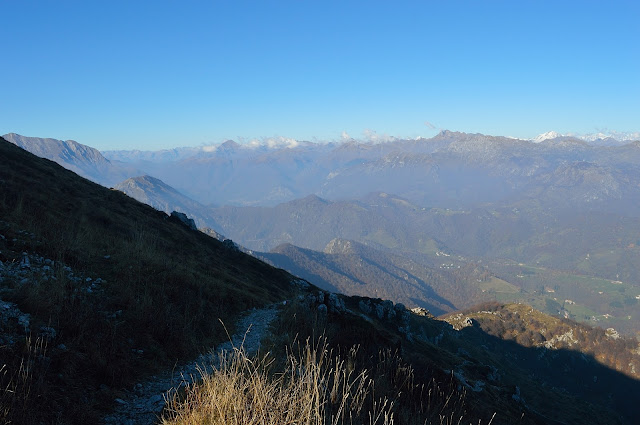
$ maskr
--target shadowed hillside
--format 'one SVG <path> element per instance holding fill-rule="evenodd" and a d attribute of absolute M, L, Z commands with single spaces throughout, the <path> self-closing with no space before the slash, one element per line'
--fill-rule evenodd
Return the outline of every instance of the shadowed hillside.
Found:
<path fill-rule="evenodd" d="M 267 253 L 255 253 L 259 258 L 263 258 L 271 263 L 307 280 L 324 289 L 351 295 L 376 297 L 402 303 L 410 307 L 423 307 L 438 315 L 471 305 L 473 300 L 482 299 L 481 289 L 472 273 L 460 273 L 458 269 L 449 271 L 445 270 L 437 270 L 402 256 L 374 249 L 352 241 L 334 239 L 320 252 L 299 248 L 292 245 L 282 245 Z"/>
<path fill-rule="evenodd" d="M 215 342 L 227 338 L 217 318 L 232 323 L 234 315 L 244 310 L 290 297 L 293 292 L 290 276 L 236 250 L 226 248 L 219 241 L 187 227 L 180 222 L 117 191 L 110 190 L 82 178 L 50 161 L 39 158 L 5 141 L 0 139 L 0 256 L 2 272 L 0 299 L 21 318 L 16 324 L 10 320 L 3 325 L 2 357 L 7 364 L 5 378 L 16 372 L 25 350 L 33 350 L 37 339 L 45 342 L 48 364 L 37 378 L 43 388 L 33 389 L 43 404 L 42 411 L 25 410 L 18 413 L 26 423 L 37 423 L 45 410 L 52 417 L 63 412 L 66 419 L 83 423 L 95 423 L 95 408 L 114 399 L 113 389 L 129 384 L 142 374 L 209 347 Z"/>

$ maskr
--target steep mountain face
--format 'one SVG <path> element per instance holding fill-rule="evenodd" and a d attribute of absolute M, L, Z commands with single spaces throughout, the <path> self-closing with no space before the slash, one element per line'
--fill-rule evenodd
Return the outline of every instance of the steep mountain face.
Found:
<path fill-rule="evenodd" d="M 281 245 L 266 253 L 255 253 L 258 257 L 307 280 L 323 289 L 345 294 L 380 298 L 402 303 L 409 307 L 421 307 L 430 310 L 432 314 L 438 315 L 458 309 L 482 298 L 481 289 L 475 285 L 477 277 L 445 270 L 437 270 L 402 256 L 380 251 L 355 242 L 341 239 L 334 239 L 328 243 L 323 252 L 314 251 L 300 248 L 287 244 Z"/>
<path fill-rule="evenodd" d="M 114 186 L 114 189 L 119 190 L 137 200 L 153 207 L 158 210 L 168 213 L 175 211 L 186 213 L 194 220 L 199 228 L 207 227 L 217 231 L 220 228 L 212 217 L 209 209 L 177 191 L 160 180 L 150 176 L 146 175 L 128 179 Z"/>
<path fill-rule="evenodd" d="M 131 167 L 116 166 L 104 157 L 98 150 L 71 140 L 64 141 L 48 138 L 27 137 L 12 133 L 2 136 L 8 141 L 40 157 L 49 159 L 82 176 L 106 186 L 110 186 L 128 177 L 135 170 Z"/>

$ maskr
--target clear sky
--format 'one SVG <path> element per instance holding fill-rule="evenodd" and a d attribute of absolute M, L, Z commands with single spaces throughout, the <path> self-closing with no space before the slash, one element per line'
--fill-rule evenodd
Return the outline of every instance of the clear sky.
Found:
<path fill-rule="evenodd" d="M 275 136 L 309 140 L 341 139 L 343 132 L 358 139 L 371 132 L 401 137 L 432 136 L 442 129 L 529 138 L 546 131 L 590 133 L 600 130 L 640 131 L 640 1 L 441 0 L 426 1 L 176 1 L 64 1 L 0 0 L 2 65 L 0 69 L 0 134 L 14 132 L 28 136 L 73 139 L 100 149 L 155 149 Z"/>

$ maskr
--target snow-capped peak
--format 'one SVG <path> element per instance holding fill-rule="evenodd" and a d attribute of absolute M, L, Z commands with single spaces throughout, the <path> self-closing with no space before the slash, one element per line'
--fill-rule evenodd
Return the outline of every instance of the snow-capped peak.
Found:
<path fill-rule="evenodd" d="M 541 134 L 532 139 L 533 142 L 538 143 L 542 142 L 545 140 L 553 139 L 558 137 L 562 137 L 563 135 L 555 131 L 550 131 Z"/>
<path fill-rule="evenodd" d="M 571 137 L 582 140 L 592 145 L 611 146 L 627 143 L 634 140 L 640 140 L 640 132 L 636 132 L 628 133 L 613 130 L 609 131 L 600 131 L 596 133 L 585 134 L 573 133 L 561 134 L 555 131 L 551 131 L 541 134 L 530 140 L 536 143 L 539 143 L 543 141 L 560 137 Z"/>

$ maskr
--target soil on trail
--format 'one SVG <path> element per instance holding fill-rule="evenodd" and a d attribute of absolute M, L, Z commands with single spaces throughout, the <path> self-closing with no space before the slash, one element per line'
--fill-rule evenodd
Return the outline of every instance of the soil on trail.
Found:
<path fill-rule="evenodd" d="M 247 312 L 236 324 L 237 333 L 232 336 L 230 341 L 221 344 L 215 347 L 215 352 L 208 355 L 202 355 L 193 361 L 151 377 L 148 381 L 136 384 L 132 389 L 126 391 L 126 395 L 115 400 L 116 406 L 114 412 L 104 417 L 102 422 L 106 425 L 118 424 L 127 425 L 151 425 L 158 422 L 159 416 L 168 398 L 172 392 L 198 379 L 203 371 L 212 372 L 213 366 L 218 364 L 218 353 L 231 350 L 235 347 L 244 347 L 245 351 L 250 354 L 254 353 L 259 349 L 261 340 L 265 337 L 270 324 L 277 315 L 278 311 L 276 306 L 270 306 L 262 309 L 254 309 Z"/>

